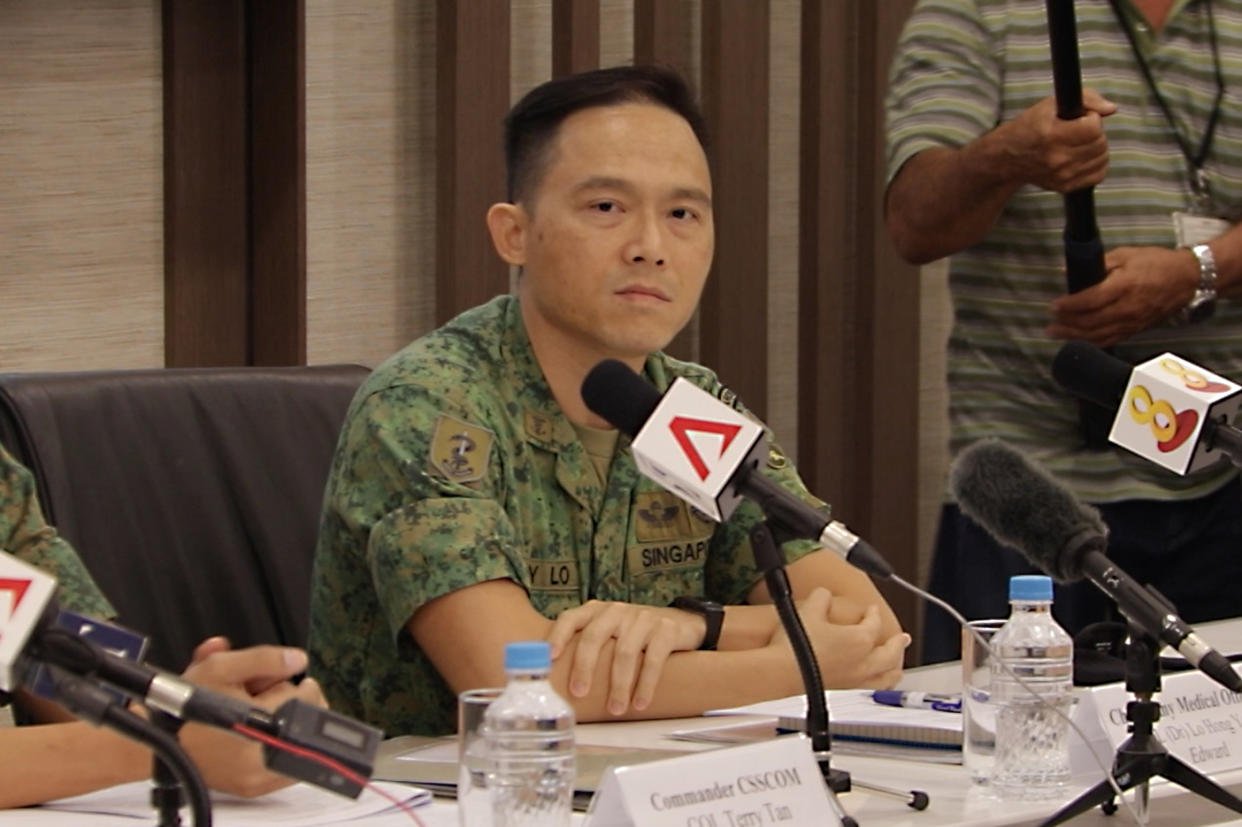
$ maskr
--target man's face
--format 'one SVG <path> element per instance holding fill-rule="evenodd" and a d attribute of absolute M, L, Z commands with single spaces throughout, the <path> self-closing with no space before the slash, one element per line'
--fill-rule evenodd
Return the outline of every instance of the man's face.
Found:
<path fill-rule="evenodd" d="M 666 346 L 692 315 L 707 276 L 714 245 L 710 176 L 706 156 L 688 123 L 670 109 L 642 102 L 581 110 L 562 122 L 541 179 L 518 213 L 524 226 L 523 261 L 524 271 L 519 288 L 531 340 L 576 349 L 578 357 L 639 359 Z"/>

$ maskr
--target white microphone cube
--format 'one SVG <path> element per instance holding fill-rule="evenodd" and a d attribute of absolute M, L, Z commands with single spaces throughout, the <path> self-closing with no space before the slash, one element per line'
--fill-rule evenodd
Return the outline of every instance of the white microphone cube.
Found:
<path fill-rule="evenodd" d="M 767 446 L 763 427 L 680 376 L 670 387 L 633 441 L 631 448 L 638 470 L 716 521 L 727 521 L 742 497 L 727 485 L 739 468 L 766 458 Z"/>
<path fill-rule="evenodd" d="M 37 627 L 46 607 L 53 597 L 56 585 L 55 578 L 7 553 L 0 551 L 0 690 L 12 691 L 18 688 L 17 660 L 33 632 Z"/>
<path fill-rule="evenodd" d="M 1209 419 L 1231 422 L 1242 406 L 1242 386 L 1168 352 L 1134 367 L 1109 437 L 1112 442 L 1176 473 L 1183 475 L 1214 465 L 1226 455 L 1217 449 L 1208 450 L 1202 440 L 1205 423 Z"/>

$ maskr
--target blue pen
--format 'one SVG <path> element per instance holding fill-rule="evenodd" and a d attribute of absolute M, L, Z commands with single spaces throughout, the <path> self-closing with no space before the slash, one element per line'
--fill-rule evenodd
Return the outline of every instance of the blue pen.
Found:
<path fill-rule="evenodd" d="M 907 692 L 896 690 L 877 690 L 872 693 L 872 697 L 875 702 L 883 705 L 900 707 L 929 709 L 935 711 L 961 713 L 961 696 L 957 694 L 945 694 L 925 692 Z"/>

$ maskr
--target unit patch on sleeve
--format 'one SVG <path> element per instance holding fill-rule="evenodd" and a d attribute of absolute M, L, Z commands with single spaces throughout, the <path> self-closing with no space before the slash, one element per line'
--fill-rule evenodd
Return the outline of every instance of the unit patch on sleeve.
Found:
<path fill-rule="evenodd" d="M 467 423 L 442 413 L 436 420 L 430 444 L 430 459 L 432 467 L 448 480 L 459 483 L 467 483 L 481 480 L 486 472 L 494 439 L 493 432 L 485 428 Z"/>

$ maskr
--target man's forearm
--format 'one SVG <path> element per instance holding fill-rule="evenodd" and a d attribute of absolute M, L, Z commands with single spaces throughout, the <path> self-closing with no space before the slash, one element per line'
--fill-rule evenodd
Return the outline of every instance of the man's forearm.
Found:
<path fill-rule="evenodd" d="M 922 151 L 906 162 L 890 185 L 886 195 L 885 216 L 889 232 L 900 255 L 913 264 L 924 264 L 965 249 L 981 240 L 992 227 L 1005 204 L 1021 184 L 1010 172 L 1003 152 L 1003 125 L 961 148 L 933 148 Z"/>
<path fill-rule="evenodd" d="M 83 793 L 125 782 L 139 780 L 149 775 L 151 768 L 151 753 L 141 746 L 110 731 L 79 722 L 71 722 L 0 729 L 0 777 L 5 780 L 0 786 L 0 808 L 20 807 Z"/>
<path fill-rule="evenodd" d="M 753 648 L 740 651 L 684 651 L 672 653 L 664 665 L 657 689 L 651 702 L 645 709 L 637 710 L 631 707 L 619 717 L 607 711 L 614 641 L 608 641 L 601 651 L 589 693 L 576 699 L 567 690 L 569 658 L 559 659 L 554 665 L 551 681 L 559 693 L 573 704 L 578 720 L 582 722 L 686 717 L 698 715 L 709 709 L 736 706 L 801 693 L 802 685 L 796 662 L 789 651 L 776 647 Z"/>

